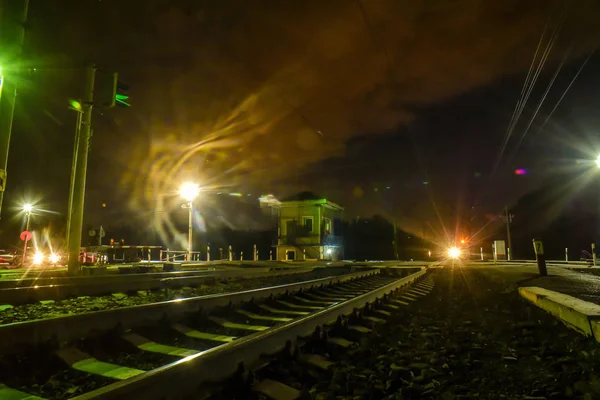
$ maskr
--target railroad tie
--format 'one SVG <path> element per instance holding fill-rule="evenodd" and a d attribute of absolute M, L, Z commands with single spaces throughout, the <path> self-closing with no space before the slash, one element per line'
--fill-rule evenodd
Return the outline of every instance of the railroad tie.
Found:
<path fill-rule="evenodd" d="M 348 326 L 348 329 L 354 331 L 361 333 L 370 333 L 372 330 L 366 327 L 358 325 L 359 326 Z"/>
<path fill-rule="evenodd" d="M 267 379 L 265 379 L 253 385 L 252 388 L 253 391 L 263 395 L 272 400 L 295 400 L 300 398 L 301 393 L 296 389 L 286 385 L 280 382 Z"/>
<path fill-rule="evenodd" d="M 302 311 L 286 310 L 278 309 L 268 306 L 269 305 L 260 304 L 259 307 L 263 309 L 272 313 L 278 314 L 289 315 L 297 315 L 295 316 L 302 315 L 307 315 L 311 313 L 307 311 Z"/>
<path fill-rule="evenodd" d="M 154 342 L 140 335 L 133 333 L 128 333 L 123 335 L 122 334 L 122 338 L 136 347 L 144 351 L 152 352 L 162 354 L 175 356 L 182 357 L 187 357 L 198 353 L 198 351 L 189 349 L 181 348 L 173 346 L 165 345 Z"/>
<path fill-rule="evenodd" d="M 364 316 L 363 318 L 374 323 L 384 323 L 387 322 L 383 319 L 371 316 Z"/>
<path fill-rule="evenodd" d="M 338 298 L 345 299 L 356 297 L 356 296 L 352 294 L 343 293 L 336 293 L 330 292 L 323 290 L 316 290 L 315 292 L 319 295 L 330 298 L 334 299 Z"/>
<path fill-rule="evenodd" d="M 328 370 L 335 364 L 320 355 L 314 354 L 302 354 L 299 359 L 300 361 L 305 363 L 316 367 L 323 370 Z"/>
<path fill-rule="evenodd" d="M 341 297 L 325 296 L 321 296 L 310 293 L 303 293 L 303 295 L 314 300 L 322 301 L 325 302 L 329 303 L 333 303 L 341 301 L 346 301 L 346 299 Z"/>
<path fill-rule="evenodd" d="M 356 345 L 356 342 L 353 342 L 343 338 L 337 337 L 328 337 L 326 342 L 330 343 L 346 348 L 352 347 Z"/>
<path fill-rule="evenodd" d="M 74 347 L 69 347 L 57 351 L 56 354 L 66 363 L 72 368 L 80 371 L 118 380 L 124 380 L 145 373 L 146 371 L 113 364 L 97 360 L 90 355 Z"/>
<path fill-rule="evenodd" d="M 228 343 L 226 342 L 231 342 L 236 339 L 236 337 L 197 331 L 182 324 L 172 324 L 171 327 L 175 330 L 191 338 L 198 339 L 214 341 Z"/>
<path fill-rule="evenodd" d="M 7 400 L 45 400 L 44 398 L 26 393 L 9 387 L 0 383 L 0 399 Z"/>
<path fill-rule="evenodd" d="M 277 317 L 261 315 L 253 313 L 243 309 L 236 309 L 235 311 L 239 314 L 243 315 L 251 319 L 262 320 L 280 322 L 288 322 L 293 320 L 293 318 L 285 317 Z"/>
<path fill-rule="evenodd" d="M 302 297 L 298 296 L 292 296 L 290 297 L 298 301 L 309 304 L 320 304 L 324 306 L 329 306 L 334 303 L 333 302 L 327 301 L 319 301 L 306 299 Z"/>
<path fill-rule="evenodd" d="M 217 324 L 223 327 L 231 329 L 235 329 L 255 331 L 262 331 L 266 330 L 270 328 L 269 326 L 253 325 L 237 323 L 225 320 L 221 318 L 209 316 L 208 319 Z"/>
<path fill-rule="evenodd" d="M 327 287 L 326 290 L 333 293 L 342 294 L 347 294 L 358 295 L 363 293 L 368 291 L 364 289 L 360 290 L 352 289 L 347 289 L 339 287 Z"/>
<path fill-rule="evenodd" d="M 419 293 L 423 295 L 424 295 L 428 294 L 431 290 L 430 289 L 426 289 L 415 287 L 411 289 L 410 292 Z"/>
<path fill-rule="evenodd" d="M 386 317 L 390 317 L 392 314 L 388 311 L 383 310 L 379 309 L 377 309 L 373 311 Z"/>
<path fill-rule="evenodd" d="M 276 302 L 287 307 L 292 308 L 304 309 L 315 310 L 322 310 L 324 307 L 317 306 L 303 305 L 294 304 L 283 300 L 276 300 Z"/>
<path fill-rule="evenodd" d="M 413 301 L 417 300 L 417 297 L 410 295 L 406 293 L 401 293 L 400 298 L 407 299 L 411 301 Z"/>

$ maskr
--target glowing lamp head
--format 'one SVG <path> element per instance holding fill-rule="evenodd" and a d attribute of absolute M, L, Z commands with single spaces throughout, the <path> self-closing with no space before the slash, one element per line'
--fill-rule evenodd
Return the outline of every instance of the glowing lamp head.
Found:
<path fill-rule="evenodd" d="M 44 259 L 44 255 L 40 252 L 36 252 L 33 256 L 33 260 L 32 260 L 34 265 L 41 265 Z"/>
<path fill-rule="evenodd" d="M 452 247 L 448 249 L 448 254 L 449 258 L 454 259 L 458 259 L 461 255 L 462 251 L 457 247 Z"/>
<path fill-rule="evenodd" d="M 333 250 L 331 249 L 327 249 L 326 252 L 327 255 L 331 255 L 333 252 Z"/>
<path fill-rule="evenodd" d="M 181 185 L 178 192 L 180 196 L 184 199 L 188 201 L 192 201 L 196 198 L 200 191 L 200 189 L 198 185 L 190 182 L 186 182 Z"/>
<path fill-rule="evenodd" d="M 30 204 L 27 204 L 23 205 L 23 211 L 27 212 L 31 212 L 33 208 L 34 207 Z"/>
<path fill-rule="evenodd" d="M 54 253 L 52 253 L 49 257 L 50 262 L 53 264 L 57 264 L 60 260 L 60 256 L 58 254 Z"/>
<path fill-rule="evenodd" d="M 597 167 L 600 168 L 600 155 L 599 155 L 596 160 L 595 162 Z"/>

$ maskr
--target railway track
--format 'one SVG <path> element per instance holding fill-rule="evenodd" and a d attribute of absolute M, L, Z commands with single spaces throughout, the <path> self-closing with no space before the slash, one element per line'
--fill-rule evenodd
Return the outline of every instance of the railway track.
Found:
<path fill-rule="evenodd" d="M 97 296 L 115 293 L 124 293 L 141 291 L 165 290 L 196 286 L 216 280 L 235 280 L 285 276 L 312 272 L 314 267 L 302 267 L 274 270 L 266 267 L 258 268 L 220 270 L 213 268 L 197 272 L 185 271 L 158 273 L 62 278 L 48 278 L 0 281 L 0 305 L 9 305 L 13 306 L 47 300 L 60 300 L 82 296 Z"/>
<path fill-rule="evenodd" d="M 251 370 L 263 362 L 265 354 L 274 354 L 292 346 L 302 337 L 310 336 L 319 327 L 323 327 L 355 313 L 357 309 L 376 303 L 386 296 L 423 278 L 427 271 L 423 268 L 405 277 L 395 274 L 401 270 L 381 272 L 373 269 L 315 280 L 221 295 L 205 296 L 118 309 L 0 326 L 0 352 L 2 359 L 0 366 L 0 398 L 21 399 L 67 398 L 84 399 L 167 399 L 198 398 L 208 383 L 221 382 L 245 370 Z M 361 320 L 366 325 L 379 323 L 387 311 L 367 307 L 368 311 Z M 359 324 L 348 328 L 358 332 L 369 332 L 369 327 Z"/>

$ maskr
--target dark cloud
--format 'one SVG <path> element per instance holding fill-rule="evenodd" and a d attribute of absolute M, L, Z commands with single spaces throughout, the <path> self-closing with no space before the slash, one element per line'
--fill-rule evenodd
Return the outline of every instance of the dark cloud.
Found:
<path fill-rule="evenodd" d="M 597 17 L 600 7 L 592 0 L 567 1 L 399 0 L 217 1 L 85 1 L 32 2 L 31 12 L 43 26 L 42 17 L 54 25 L 32 33 L 31 43 L 47 61 L 70 59 L 74 65 L 93 59 L 110 68 L 116 68 L 131 85 L 132 109 L 111 111 L 98 142 L 100 146 L 120 141 L 105 155 L 108 173 L 117 176 L 133 207 L 151 206 L 159 194 L 172 190 L 181 179 L 192 178 L 214 188 L 247 184 L 264 185 L 268 182 L 295 176 L 322 161 L 346 154 L 348 141 L 357 136 L 389 133 L 419 117 L 415 110 L 492 83 L 505 76 L 526 71 L 545 24 L 555 25 L 564 11 L 565 21 L 551 58 L 560 59 L 565 49 L 573 44 L 572 57 L 578 57 L 598 43 Z M 56 34 L 49 40 L 46 36 L 54 30 Z"/>

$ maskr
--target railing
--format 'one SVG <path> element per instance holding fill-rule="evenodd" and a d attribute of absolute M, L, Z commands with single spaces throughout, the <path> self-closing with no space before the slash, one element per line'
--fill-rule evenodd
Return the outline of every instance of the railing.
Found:
<path fill-rule="evenodd" d="M 305 246 L 341 246 L 343 243 L 343 237 L 339 236 L 328 235 L 323 237 L 319 235 L 309 235 L 305 236 L 291 235 L 279 236 L 279 244 L 286 245 L 292 245 L 300 247 Z"/>
<path fill-rule="evenodd" d="M 160 255 L 160 261 L 165 262 L 173 262 L 196 261 L 207 261 L 202 258 L 202 252 L 198 251 L 191 251 L 191 260 L 187 260 L 187 251 L 167 250 L 161 250 Z"/>

